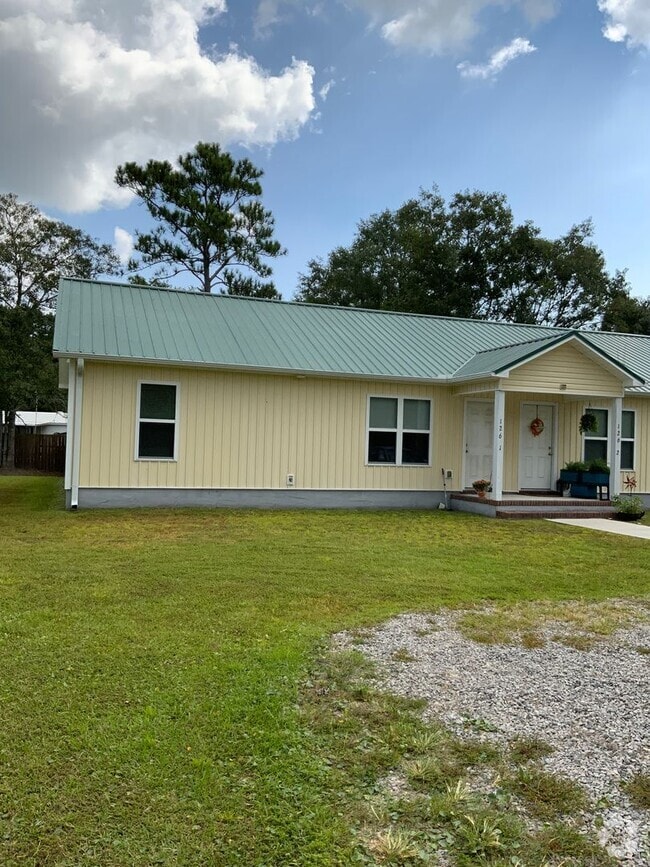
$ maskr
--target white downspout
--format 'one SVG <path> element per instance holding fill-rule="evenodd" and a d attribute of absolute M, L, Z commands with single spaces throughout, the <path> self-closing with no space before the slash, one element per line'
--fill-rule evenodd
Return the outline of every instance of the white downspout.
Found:
<path fill-rule="evenodd" d="M 67 398 L 67 416 L 66 439 L 65 473 L 64 480 L 64 488 L 66 492 L 71 490 L 73 441 L 73 429 L 75 413 L 75 383 L 74 379 L 75 369 L 75 364 L 71 359 L 66 359 L 67 371 L 67 380 L 68 384 L 67 389 L 68 393 Z"/>
<path fill-rule="evenodd" d="M 83 382 L 84 360 L 80 357 L 76 362 L 74 380 L 74 414 L 72 434 L 71 477 L 71 497 L 70 508 L 76 510 L 78 505 L 80 467 L 80 454 L 81 424 L 83 389 Z"/>
<path fill-rule="evenodd" d="M 610 428 L 611 455 L 610 462 L 611 471 L 610 480 L 610 496 L 616 495 L 621 493 L 621 446 L 622 424 L 622 408 L 623 400 L 620 396 L 613 400 L 613 410 Z"/>
<path fill-rule="evenodd" d="M 504 439 L 505 391 L 497 388 L 494 393 L 494 410 L 493 443 L 492 486 L 492 499 L 501 499 L 503 492 L 503 477 L 504 455 L 503 447 Z"/>

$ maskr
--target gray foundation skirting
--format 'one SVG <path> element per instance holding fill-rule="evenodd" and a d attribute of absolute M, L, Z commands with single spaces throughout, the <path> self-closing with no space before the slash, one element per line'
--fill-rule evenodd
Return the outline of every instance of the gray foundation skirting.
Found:
<path fill-rule="evenodd" d="M 280 490 L 264 489 L 162 489 L 112 488 L 80 488 L 78 500 L 79 508 L 160 507 L 201 507 L 287 509 L 291 508 L 392 509 L 436 509 L 444 499 L 443 493 L 434 491 L 315 490 L 295 489 Z M 70 507 L 70 491 L 66 491 L 66 505 Z"/>

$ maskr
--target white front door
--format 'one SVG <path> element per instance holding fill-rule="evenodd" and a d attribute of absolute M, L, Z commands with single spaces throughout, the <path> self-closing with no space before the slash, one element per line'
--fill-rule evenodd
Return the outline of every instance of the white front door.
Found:
<path fill-rule="evenodd" d="M 548 404 L 522 403 L 520 419 L 520 439 L 519 488 L 525 490 L 551 490 L 555 488 L 553 473 L 554 406 Z M 543 424 L 536 424 L 537 436 L 531 428 L 531 424 L 539 418 Z"/>
<path fill-rule="evenodd" d="M 466 404 L 465 417 L 465 452 L 464 487 L 469 488 L 473 481 L 480 479 L 491 479 L 492 470 L 494 403 L 489 401 L 468 400 Z"/>

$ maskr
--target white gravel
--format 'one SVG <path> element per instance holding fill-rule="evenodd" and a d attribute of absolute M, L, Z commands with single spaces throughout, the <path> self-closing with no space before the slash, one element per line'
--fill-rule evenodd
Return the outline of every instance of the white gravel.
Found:
<path fill-rule="evenodd" d="M 462 612 L 444 612 L 433 615 L 407 614 L 357 636 L 343 634 L 335 638 L 338 645 L 353 646 L 379 664 L 381 686 L 397 694 L 427 700 L 427 717 L 439 719 L 458 733 L 477 735 L 503 743 L 518 736 L 539 737 L 555 749 L 543 762 L 545 769 L 571 778 L 585 788 L 603 825 L 598 834 L 603 845 L 624 864 L 650 867 L 650 815 L 634 810 L 618 784 L 638 772 L 650 773 L 650 656 L 639 652 L 638 647 L 650 648 L 650 621 L 647 608 L 639 607 L 640 622 L 635 628 L 620 631 L 585 652 L 552 640 L 558 631 L 557 624 L 549 624 L 542 633 L 547 640 L 544 647 L 527 649 L 521 646 L 480 644 L 463 637 L 455 627 Z M 411 655 L 412 661 L 398 661 Z"/>

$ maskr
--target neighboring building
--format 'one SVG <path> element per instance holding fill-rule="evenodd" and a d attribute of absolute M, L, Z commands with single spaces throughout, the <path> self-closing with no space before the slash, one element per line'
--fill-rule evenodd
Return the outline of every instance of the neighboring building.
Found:
<path fill-rule="evenodd" d="M 375 507 L 432 507 L 443 501 L 443 467 L 449 489 L 462 490 L 481 477 L 492 480 L 492 498 L 502 498 L 504 492 L 553 490 L 564 461 L 603 456 L 612 466 L 611 492 L 618 492 L 626 476 L 634 475 L 640 492 L 650 494 L 650 375 L 650 338 L 646 337 L 290 303 L 78 280 L 62 280 L 57 305 L 54 353 L 60 360 L 62 385 L 69 387 L 66 485 L 69 506 L 172 505 Z M 597 419 L 597 429 L 583 437 L 578 422 L 589 407 Z"/>
<path fill-rule="evenodd" d="M 16 428 L 21 432 L 46 435 L 59 434 L 65 434 L 67 430 L 67 414 L 56 412 L 18 411 L 16 414 Z"/>

